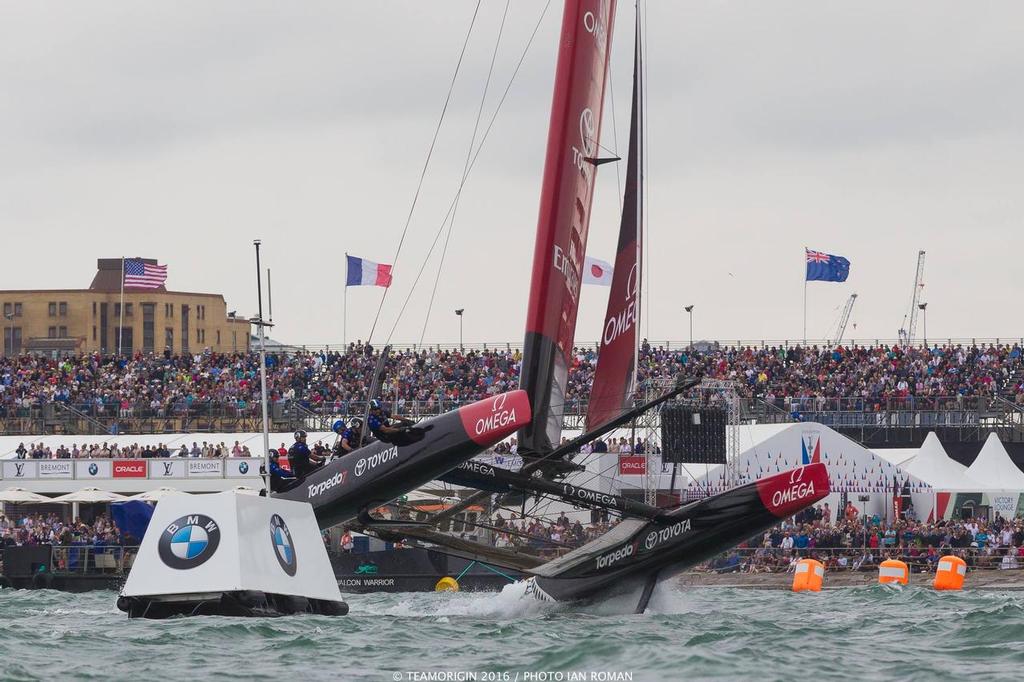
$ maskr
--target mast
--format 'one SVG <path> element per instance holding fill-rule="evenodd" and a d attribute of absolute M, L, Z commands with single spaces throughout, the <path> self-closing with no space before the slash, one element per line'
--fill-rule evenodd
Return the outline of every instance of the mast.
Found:
<path fill-rule="evenodd" d="M 560 437 L 569 362 L 568 355 L 572 352 L 592 200 L 615 0 L 582 0 L 565 2 L 536 238 L 524 347 L 521 386 L 527 392 L 535 419 L 518 433 L 520 455 L 533 456 L 549 453 Z"/>
<path fill-rule="evenodd" d="M 601 344 L 587 414 L 586 430 L 593 430 L 620 415 L 629 405 L 635 383 L 638 346 L 637 334 L 641 310 L 640 302 L 642 265 L 643 199 L 643 162 L 642 59 L 639 4 L 636 13 L 636 31 L 631 116 L 626 182 L 616 258 L 606 314 L 601 331 Z"/>

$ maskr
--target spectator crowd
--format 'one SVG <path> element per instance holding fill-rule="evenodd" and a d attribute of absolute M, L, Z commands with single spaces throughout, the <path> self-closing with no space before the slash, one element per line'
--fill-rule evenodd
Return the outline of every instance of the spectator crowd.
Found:
<path fill-rule="evenodd" d="M 904 560 L 915 572 L 933 572 L 940 557 L 949 553 L 963 556 L 970 567 L 1001 569 L 1024 567 L 1024 522 L 1021 518 L 1007 519 L 998 516 L 992 521 L 973 519 L 929 521 L 925 522 L 902 518 L 892 523 L 876 515 L 864 516 L 850 503 L 834 521 L 825 505 L 808 510 L 790 522 L 781 524 L 705 565 L 705 569 L 718 572 L 746 572 L 753 573 L 793 571 L 799 558 L 810 557 L 820 559 L 829 570 L 877 570 L 879 562 L 890 558 Z"/>
<path fill-rule="evenodd" d="M 890 399 L 967 398 L 1001 395 L 1024 406 L 1024 367 L 1019 344 L 971 346 L 953 345 L 902 348 L 896 346 L 717 348 L 693 351 L 655 347 L 645 342 L 638 359 L 638 397 L 655 382 L 669 382 L 681 373 L 736 381 L 745 399 L 759 398 L 787 410 L 819 406 L 828 399 L 855 400 L 857 409 L 876 409 Z M 256 414 L 259 409 L 259 355 L 204 353 L 196 355 L 137 355 L 126 357 L 91 354 L 57 360 L 28 354 L 0 359 L 0 417 L 23 415 L 48 404 L 60 402 L 98 418 L 164 417 L 221 410 L 235 414 Z M 419 350 L 393 351 L 387 362 L 382 396 L 399 414 L 412 412 L 413 402 L 420 413 L 434 413 L 455 403 L 480 399 L 518 386 L 522 359 L 520 350 Z M 368 345 L 352 344 L 346 352 L 302 352 L 268 355 L 268 391 L 271 402 L 288 402 L 332 414 L 345 414 L 367 399 L 378 356 Z M 567 410 L 580 409 L 588 398 L 598 360 L 595 348 L 575 348 L 573 353 L 566 396 Z"/>

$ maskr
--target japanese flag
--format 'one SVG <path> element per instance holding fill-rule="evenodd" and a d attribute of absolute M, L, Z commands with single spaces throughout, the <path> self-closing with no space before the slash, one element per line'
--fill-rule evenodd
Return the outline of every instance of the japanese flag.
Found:
<path fill-rule="evenodd" d="M 607 262 L 587 256 L 585 262 L 583 272 L 583 284 L 591 284 L 605 286 L 611 286 L 612 281 L 613 267 Z"/>

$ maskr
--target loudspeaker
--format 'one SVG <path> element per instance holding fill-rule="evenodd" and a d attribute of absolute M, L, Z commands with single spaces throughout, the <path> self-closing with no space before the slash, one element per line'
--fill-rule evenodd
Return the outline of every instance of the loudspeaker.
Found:
<path fill-rule="evenodd" d="M 726 460 L 726 430 L 727 420 L 725 411 L 720 408 L 696 407 L 691 405 L 669 404 L 664 407 L 661 414 L 663 462 L 718 464 L 724 464 Z"/>

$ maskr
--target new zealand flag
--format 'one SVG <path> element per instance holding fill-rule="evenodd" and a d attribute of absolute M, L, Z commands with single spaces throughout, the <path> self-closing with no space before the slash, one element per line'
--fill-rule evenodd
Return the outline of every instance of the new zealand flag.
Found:
<path fill-rule="evenodd" d="M 845 282 L 849 274 L 850 263 L 847 259 L 841 256 L 805 249 L 806 255 L 806 281 L 815 281 Z"/>

